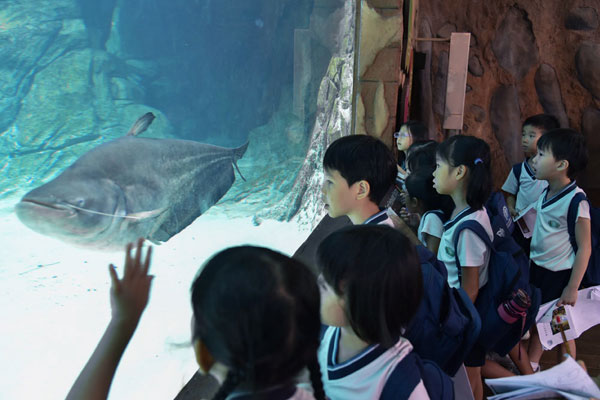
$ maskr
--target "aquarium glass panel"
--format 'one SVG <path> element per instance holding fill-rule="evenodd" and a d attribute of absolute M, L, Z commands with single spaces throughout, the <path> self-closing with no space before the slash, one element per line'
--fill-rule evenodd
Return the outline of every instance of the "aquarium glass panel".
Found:
<path fill-rule="evenodd" d="M 1 399 L 64 398 L 102 334 L 111 316 L 109 262 L 122 274 L 124 245 L 141 236 L 154 251 L 151 273 L 155 276 L 148 307 L 120 365 L 111 390 L 111 398 L 174 398 L 198 369 L 190 343 L 190 284 L 209 256 L 226 247 L 244 244 L 265 246 L 292 255 L 323 215 L 320 162 L 326 144 L 337 137 L 351 133 L 355 27 L 355 0 L 22 0 L 0 2 L 0 235 L 0 327 Z"/>

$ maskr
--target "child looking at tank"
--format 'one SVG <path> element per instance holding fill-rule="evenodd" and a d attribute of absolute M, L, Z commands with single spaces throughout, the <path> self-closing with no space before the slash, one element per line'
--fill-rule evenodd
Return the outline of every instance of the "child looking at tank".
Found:
<path fill-rule="evenodd" d="M 490 220 L 484 206 L 491 193 L 492 184 L 489 146 L 483 140 L 470 136 L 456 135 L 441 143 L 437 150 L 436 168 L 433 173 L 434 187 L 440 195 L 449 195 L 455 203 L 450 218 L 444 225 L 444 229 L 437 254 L 439 260 L 445 263 L 448 273 L 448 284 L 453 287 L 462 287 L 475 304 L 479 290 L 488 282 L 488 267 L 491 251 L 477 234 L 470 230 L 460 231 L 455 251 L 454 238 L 456 229 L 463 221 L 474 220 L 482 226 L 492 242 L 493 234 Z M 474 397 L 478 400 L 483 399 L 483 384 L 481 378 L 481 367 L 485 362 L 485 351 L 476 345 L 467 357 L 465 364 Z"/>
<path fill-rule="evenodd" d="M 399 162 L 397 168 L 397 179 L 401 187 L 407 175 L 406 167 L 407 151 L 414 142 L 427 139 L 428 135 L 428 131 L 424 124 L 419 121 L 410 120 L 401 125 L 398 132 L 394 133 L 394 138 L 396 138 L 396 143 L 399 154 Z"/>
<path fill-rule="evenodd" d="M 314 275 L 300 262 L 265 248 L 244 246 L 226 249 L 217 254 L 206 263 L 192 285 L 191 297 L 193 310 L 192 334 L 196 358 L 202 371 L 220 371 L 224 377 L 222 384 L 213 399 L 275 398 L 280 399 L 325 399 L 321 382 L 317 356 L 321 326 L 319 315 L 319 290 Z M 111 321 L 101 341 L 71 389 L 66 399 L 106 399 L 115 370 L 124 351 L 135 330 L 148 299 L 152 277 L 148 275 L 150 260 L 150 247 L 144 260 L 141 254 L 142 240 L 139 240 L 135 258 L 130 256 L 132 245 L 127 246 L 124 277 L 119 280 L 111 264 L 110 271 L 112 281 L 111 298 L 113 313 Z M 295 378 L 307 366 L 309 371 L 314 394 L 295 385 Z"/>
<path fill-rule="evenodd" d="M 580 201 L 575 221 L 575 237 L 578 251 L 573 250 L 568 231 L 567 216 L 570 202 L 577 193 L 584 193 L 576 184 L 575 178 L 587 165 L 588 155 L 583 135 L 571 129 L 555 129 L 544 134 L 538 141 L 537 152 L 531 163 L 536 178 L 547 182 L 548 186 L 536 203 L 537 215 L 531 243 L 530 261 L 530 282 L 541 289 L 542 304 L 557 299 L 557 305 L 575 305 L 577 298 L 577 292 L 587 268 L 591 252 L 590 209 L 587 201 Z M 533 369 L 537 368 L 543 351 L 537 331 L 533 329 L 530 342 L 529 355 Z M 575 342 L 571 340 L 569 345 L 573 359 L 576 355 Z M 559 358 L 565 351 L 564 343 L 560 348 Z"/>
<path fill-rule="evenodd" d="M 433 186 L 432 168 L 423 168 L 410 173 L 405 182 L 406 194 L 405 198 L 407 211 L 412 214 L 417 214 L 420 218 L 417 234 L 418 240 L 434 254 L 437 254 L 444 227 L 444 223 L 451 214 L 453 207 L 452 199 L 448 196 L 437 193 Z"/>
<path fill-rule="evenodd" d="M 318 247 L 318 265 L 321 273 L 318 279 L 321 292 L 321 319 L 329 327 L 325 330 L 319 352 L 319 360 L 325 392 L 329 399 L 419 399 L 440 398 L 440 392 L 451 397 L 453 393 L 451 381 L 434 363 L 422 361 L 412 350 L 412 346 L 408 340 L 402 337 L 402 332 L 416 312 L 423 294 L 422 277 L 418 256 L 414 247 L 401 232 L 386 226 L 370 225 L 366 226 L 350 226 L 329 235 Z"/>
<path fill-rule="evenodd" d="M 547 114 L 537 114 L 528 118 L 523 122 L 521 140 L 522 147 L 525 154 L 525 160 L 513 166 L 502 188 L 506 195 L 506 202 L 510 213 L 513 217 L 517 217 L 521 211 L 525 210 L 537 201 L 547 186 L 547 181 L 536 179 L 532 166 L 532 160 L 537 152 L 537 143 L 540 137 L 546 132 L 553 129 L 559 128 L 559 122 L 554 116 Z M 523 248 L 529 254 L 530 237 L 526 239 L 520 229 L 515 229 L 514 234 L 515 239 Z M 534 226 L 524 228 L 533 232 Z"/>
<path fill-rule="evenodd" d="M 346 215 L 355 224 L 382 224 L 393 225 L 385 210 L 380 209 L 379 205 L 387 192 L 392 187 L 396 173 L 396 164 L 392 152 L 378 139 L 365 135 L 350 135 L 336 140 L 329 146 L 324 155 L 323 164 L 325 177 L 322 189 L 323 200 L 327 211 L 330 217 L 335 218 Z"/>

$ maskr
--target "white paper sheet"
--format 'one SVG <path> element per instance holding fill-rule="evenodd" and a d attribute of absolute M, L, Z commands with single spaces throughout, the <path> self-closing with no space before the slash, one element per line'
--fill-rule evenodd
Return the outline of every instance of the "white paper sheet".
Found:
<path fill-rule="evenodd" d="M 575 307 L 568 306 L 564 306 L 565 317 L 568 322 L 563 325 L 566 338 L 570 340 L 578 338 L 583 332 L 596 325 L 600 324 L 600 286 L 595 286 L 578 291 L 578 298 Z M 540 306 L 536 319 L 536 323 L 539 334 L 540 340 L 545 350 L 550 350 L 564 341 L 560 332 L 552 322 L 557 309 L 556 305 L 557 299 Z"/>
<path fill-rule="evenodd" d="M 516 391 L 518 395 L 536 395 L 536 390 L 540 393 L 550 390 L 554 391 L 565 397 L 574 399 L 585 398 L 600 398 L 600 390 L 587 373 L 573 358 L 567 356 L 567 359 L 553 368 L 530 375 L 517 376 L 508 378 L 488 379 L 485 380 L 486 384 L 491 388 L 494 393 L 501 394 L 512 393 Z M 533 399 L 537 397 L 522 397 L 529 399 Z M 522 390 L 528 388 L 533 390 L 529 391 Z M 514 398 L 511 396 L 499 398 Z"/>

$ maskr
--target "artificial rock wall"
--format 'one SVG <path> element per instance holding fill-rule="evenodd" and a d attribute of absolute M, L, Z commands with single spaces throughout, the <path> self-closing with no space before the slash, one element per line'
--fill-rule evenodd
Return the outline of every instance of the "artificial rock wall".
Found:
<path fill-rule="evenodd" d="M 418 7 L 417 32 L 420 37 L 449 37 L 451 32 L 472 32 L 469 62 L 463 133 L 484 138 L 492 146 L 495 183 L 500 186 L 512 164 L 522 160 L 523 156 L 520 146 L 521 123 L 526 117 L 543 112 L 554 114 L 563 126 L 582 131 L 586 136 L 590 158 L 588 168 L 577 181 L 595 201 L 600 201 L 600 180 L 593 176 L 600 168 L 600 38 L 598 11 L 600 0 L 547 1 L 543 0 L 505 0 L 489 1 L 459 0 L 451 2 L 436 0 L 421 0 Z M 426 54 L 425 67 L 419 74 L 421 80 L 417 113 L 441 139 L 444 135 L 440 128 L 443 117 L 449 44 L 437 42 L 420 42 L 416 49 Z"/>

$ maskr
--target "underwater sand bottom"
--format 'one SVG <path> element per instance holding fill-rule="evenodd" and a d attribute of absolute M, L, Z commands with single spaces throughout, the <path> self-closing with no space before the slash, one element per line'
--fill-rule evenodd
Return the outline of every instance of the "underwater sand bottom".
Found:
<path fill-rule="evenodd" d="M 43 399 L 59 399 L 64 397 L 98 342 L 110 318 L 109 288 L 110 282 L 107 266 L 112 261 L 122 273 L 123 252 L 104 253 L 77 248 L 34 232 L 22 225 L 12 210 L 15 199 L 0 201 L 0 371 L 1 398 L 12 399 L 38 398 Z M 151 273 L 155 275 L 150 300 L 139 326 L 123 357 L 113 383 L 109 397 L 115 399 L 135 398 L 154 399 L 173 399 L 198 369 L 189 343 L 191 313 L 189 290 L 192 281 L 202 263 L 215 252 L 229 246 L 243 244 L 263 245 L 291 255 L 310 233 L 293 222 L 286 223 L 266 220 L 259 226 L 252 225 L 252 216 L 231 219 L 227 217 L 227 208 L 217 205 L 168 242 L 155 247 Z M 241 210 L 238 203 L 235 215 Z"/>

